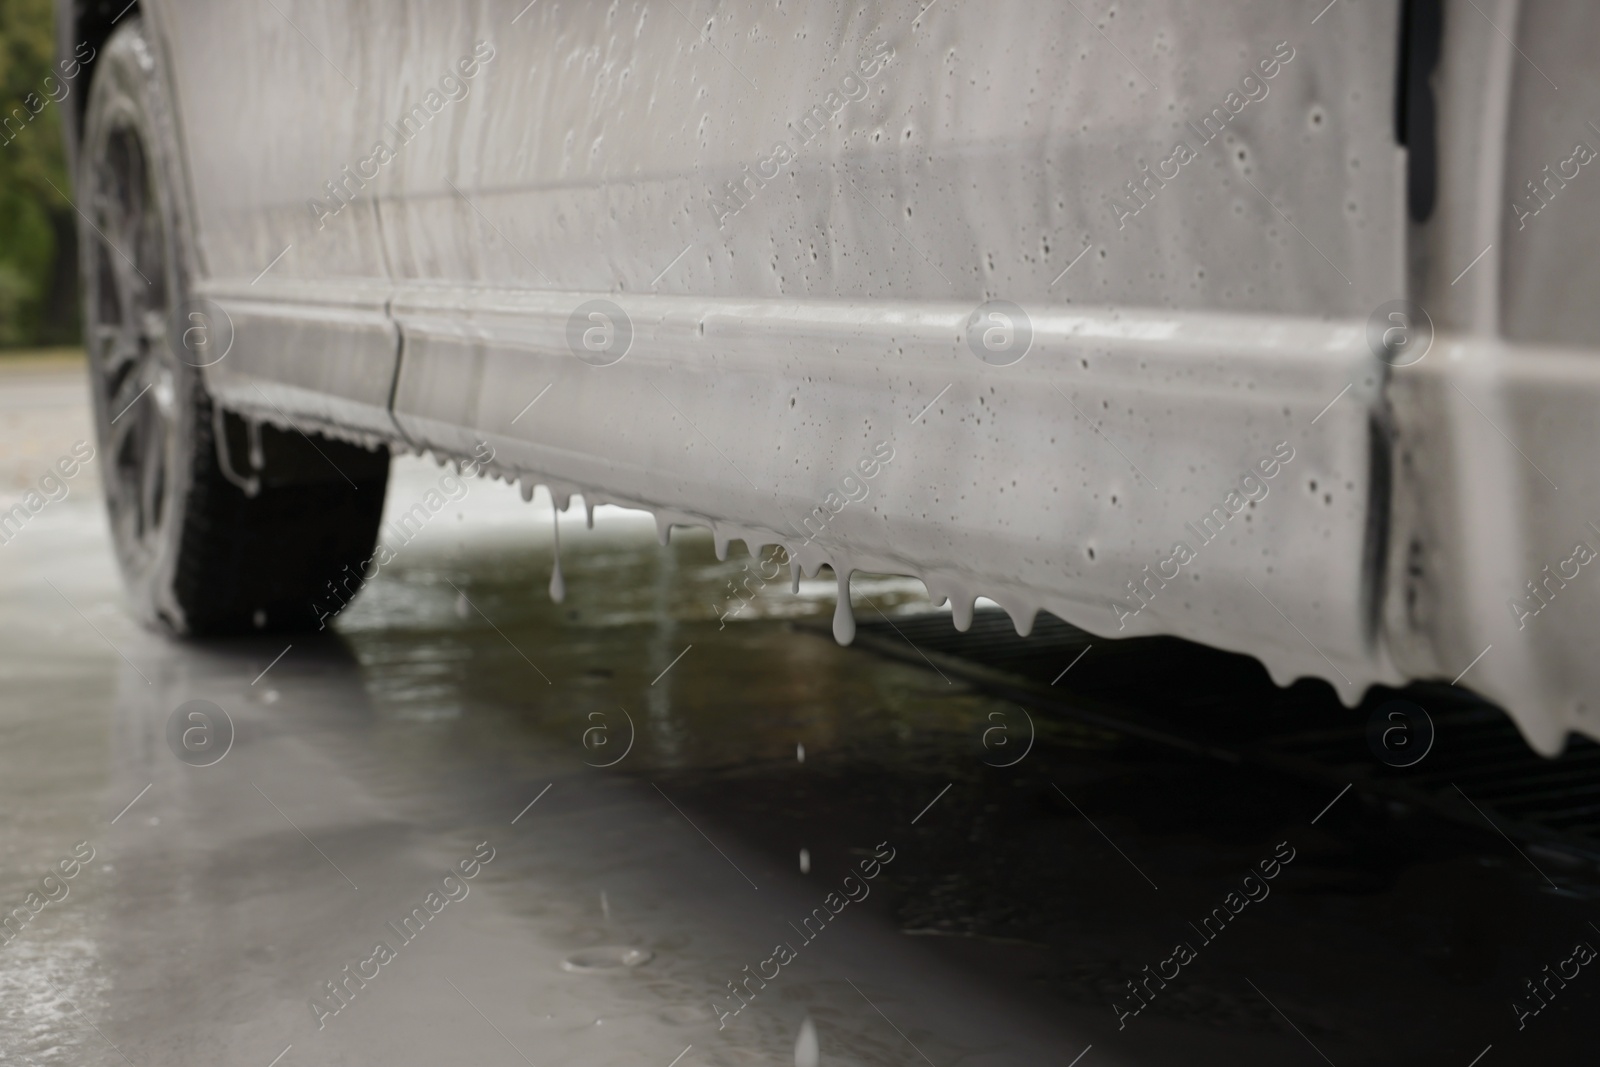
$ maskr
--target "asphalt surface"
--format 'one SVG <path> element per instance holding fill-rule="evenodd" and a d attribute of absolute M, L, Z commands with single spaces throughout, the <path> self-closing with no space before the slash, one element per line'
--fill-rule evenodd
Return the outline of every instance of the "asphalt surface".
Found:
<path fill-rule="evenodd" d="M 481 480 L 431 519 L 324 635 L 192 646 L 143 631 L 125 615 L 100 507 L 95 460 L 0 551 L 0 1064 L 485 1064 L 798 1065 L 1563 1064 L 1595 1061 L 1600 980 L 1575 945 L 1600 945 L 1599 874 L 1562 856 L 1531 853 L 1495 832 L 1052 716 L 1028 725 L 1016 706 L 930 668 L 845 648 L 794 624 L 831 615 L 834 583 L 821 575 L 798 594 L 739 549 L 718 563 L 705 531 L 678 530 L 664 549 L 648 516 L 601 508 L 590 531 L 578 506 L 561 518 L 565 603 L 551 603 L 552 535 L 549 501 Z M 9 506 L 90 431 L 80 371 L 57 365 L 0 368 L 0 505 Z M 931 610 L 915 582 L 857 577 L 855 602 L 863 620 Z M 429 461 L 395 462 L 390 513 L 423 499 L 444 473 Z"/>

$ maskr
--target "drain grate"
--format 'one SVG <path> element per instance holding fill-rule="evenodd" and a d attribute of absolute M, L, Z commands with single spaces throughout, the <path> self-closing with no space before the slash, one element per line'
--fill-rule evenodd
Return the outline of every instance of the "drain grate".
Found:
<path fill-rule="evenodd" d="M 1487 831 L 1486 821 L 1515 840 L 1540 845 L 1540 851 L 1600 866 L 1600 744 L 1576 737 L 1558 759 L 1545 759 L 1529 749 L 1504 711 L 1465 690 L 1440 684 L 1418 684 L 1401 691 L 1376 688 L 1358 709 L 1344 708 L 1322 681 L 1302 680 L 1287 688 L 1277 687 L 1257 661 L 1173 638 L 1103 639 L 1042 613 L 1029 637 L 1018 637 L 1003 610 L 978 609 L 967 633 L 956 632 L 946 612 L 859 622 L 855 645 L 865 650 L 933 669 L 1038 711 L 1070 716 L 1119 733 L 1237 763 L 1260 765 L 1386 800 L 1417 806 Z M 1435 727 L 1435 742 L 1425 758 L 1407 769 L 1381 763 L 1368 743 L 1368 724 L 1388 700 L 1404 699 L 1424 708 Z"/>

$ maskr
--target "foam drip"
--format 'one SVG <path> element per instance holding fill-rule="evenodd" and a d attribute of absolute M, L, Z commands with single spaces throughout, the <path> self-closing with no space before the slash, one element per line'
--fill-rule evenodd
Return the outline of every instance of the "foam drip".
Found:
<path fill-rule="evenodd" d="M 838 597 L 833 622 L 833 633 L 837 642 L 843 647 L 852 643 L 856 632 L 856 623 L 851 602 L 849 584 L 851 571 L 842 567 L 837 570 L 838 588 Z"/>
<path fill-rule="evenodd" d="M 971 593 L 961 592 L 952 595 L 949 599 L 951 607 L 953 624 L 958 631 L 965 632 L 970 628 L 973 618 L 975 598 Z"/>
<path fill-rule="evenodd" d="M 651 512 L 660 545 L 668 546 L 674 525 L 704 527 L 711 531 L 719 561 L 728 559 L 728 544 L 735 539 L 743 541 L 754 559 L 772 544 L 784 549 L 790 571 L 792 593 L 799 595 L 801 577 L 815 578 L 825 565 L 834 571 L 839 587 L 832 628 L 835 639 L 842 645 L 852 644 L 858 628 L 850 599 L 849 580 L 856 567 L 845 552 L 828 553 L 812 539 L 790 544 L 781 533 L 767 528 L 718 523 L 703 516 L 657 506 L 632 498 L 614 498 L 568 483 L 556 483 L 532 472 L 486 464 L 484 472 L 517 485 L 524 500 L 532 500 L 538 484 L 546 484 L 555 500 L 581 495 L 586 503 L 586 525 L 592 529 L 594 509 L 603 503 Z M 923 582 L 933 607 L 949 606 L 955 630 L 965 632 L 971 627 L 979 594 L 994 600 L 1005 610 L 1019 636 L 1026 636 L 1032 631 L 1038 611 L 1048 611 L 1093 633 L 1105 633 L 1087 617 L 1079 604 L 1050 596 L 1042 604 L 1034 591 L 1011 588 L 985 590 L 968 585 L 967 576 L 940 568 L 923 572 L 904 563 L 875 558 L 867 561 L 872 571 L 910 576 Z M 1263 661 L 1275 683 L 1283 687 L 1308 674 L 1273 661 Z M 559 604 L 565 597 L 565 583 L 559 560 L 559 536 L 558 532 L 549 595 Z M 1359 699 L 1359 689 L 1335 690 L 1347 702 Z"/>
<path fill-rule="evenodd" d="M 559 511 L 552 508 L 553 532 L 553 568 L 549 585 L 549 594 L 553 602 L 559 604 L 565 601 L 566 588 L 561 564 L 559 530 Z"/>

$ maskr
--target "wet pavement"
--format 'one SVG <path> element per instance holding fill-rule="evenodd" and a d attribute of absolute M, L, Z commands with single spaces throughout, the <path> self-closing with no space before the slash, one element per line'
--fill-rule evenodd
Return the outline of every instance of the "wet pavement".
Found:
<path fill-rule="evenodd" d="M 924 667 L 845 648 L 794 623 L 831 617 L 835 585 L 825 573 L 791 594 L 787 574 L 734 548 L 720 563 L 706 531 L 678 530 L 663 548 L 651 517 L 603 507 L 588 530 L 580 504 L 560 518 L 565 602 L 551 603 L 553 522 L 549 502 L 482 479 L 430 520 L 322 636 L 179 645 L 138 628 L 123 612 L 93 461 L 0 550 L 0 1064 L 505 1064 L 780 1065 L 1557 1064 L 1593 1062 L 1600 1047 L 1600 976 L 1575 946 L 1600 945 L 1599 873 L 1579 862 L 1523 850 L 1499 834 L 1056 717 L 1036 718 L 1032 741 L 1016 706 Z M 90 432 L 80 372 L 59 366 L 0 369 L 0 505 L 17 500 Z M 932 611 L 917 582 L 857 576 L 854 601 L 862 619 Z M 412 457 L 394 463 L 391 516 L 440 488 L 441 468 Z"/>

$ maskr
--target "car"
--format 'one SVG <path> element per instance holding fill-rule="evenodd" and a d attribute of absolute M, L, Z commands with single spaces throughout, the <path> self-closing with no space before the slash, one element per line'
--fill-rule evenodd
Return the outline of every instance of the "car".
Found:
<path fill-rule="evenodd" d="M 1004 606 L 1022 633 L 1043 610 L 1099 636 L 1169 634 L 1258 657 L 1279 683 L 1317 676 L 1352 706 L 1371 688 L 1428 679 L 1468 686 L 1505 707 L 1537 751 L 1555 754 L 1572 732 L 1600 739 L 1596 481 L 1596 229 L 1597 8 L 1579 3 L 1184 3 L 878 2 L 823 9 L 739 0 L 619 0 L 611 5 L 401 0 L 385 5 L 287 0 L 60 0 L 61 56 L 88 55 L 66 122 L 80 211 L 92 377 L 114 539 L 136 612 L 188 636 L 322 625 L 324 593 L 371 559 L 391 451 L 427 453 L 568 501 L 621 504 L 712 530 L 718 547 L 783 545 L 797 575 L 830 567 L 840 583 L 836 636 L 850 640 L 853 571 L 914 575 L 964 628 L 980 596 Z"/>

